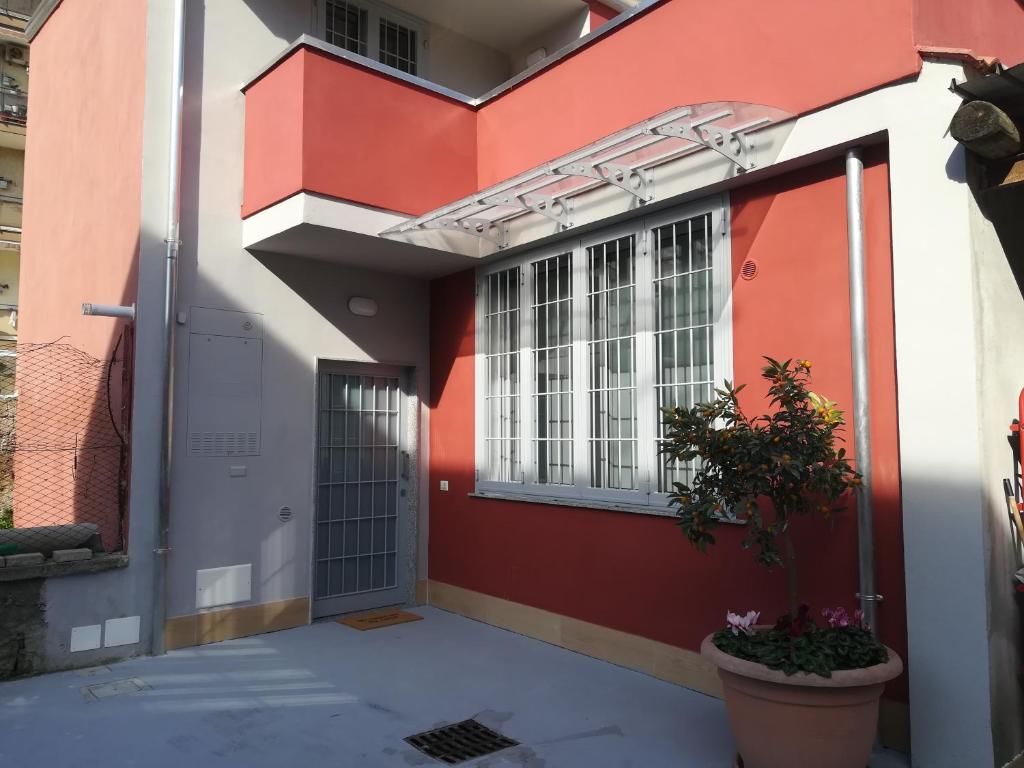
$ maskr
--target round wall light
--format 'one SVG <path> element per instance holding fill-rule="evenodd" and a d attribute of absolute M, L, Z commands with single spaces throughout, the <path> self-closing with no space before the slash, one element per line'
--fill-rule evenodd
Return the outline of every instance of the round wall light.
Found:
<path fill-rule="evenodd" d="M 376 315 L 378 311 L 378 306 L 376 301 L 371 298 L 365 297 L 351 297 L 348 302 L 348 306 L 351 312 L 355 315 L 363 317 L 372 317 Z"/>

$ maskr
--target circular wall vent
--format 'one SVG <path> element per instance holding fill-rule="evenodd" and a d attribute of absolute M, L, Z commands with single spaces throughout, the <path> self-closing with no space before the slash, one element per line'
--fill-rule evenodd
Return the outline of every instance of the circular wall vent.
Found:
<path fill-rule="evenodd" d="M 288 506 L 282 506 L 279 510 L 279 519 L 283 522 L 289 521 L 292 517 L 292 509 Z"/>
<path fill-rule="evenodd" d="M 753 280 L 757 275 L 759 270 L 758 263 L 752 259 L 747 259 L 742 263 L 740 270 L 741 277 L 746 280 Z"/>

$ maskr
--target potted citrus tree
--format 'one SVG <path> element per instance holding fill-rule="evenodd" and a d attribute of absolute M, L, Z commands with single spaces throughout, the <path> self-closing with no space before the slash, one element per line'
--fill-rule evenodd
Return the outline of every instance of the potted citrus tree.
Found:
<path fill-rule="evenodd" d="M 762 375 L 768 382 L 770 411 L 750 418 L 737 401 L 741 388 L 727 383 L 711 403 L 665 410 L 666 440 L 664 451 L 670 460 L 692 464 L 690 483 L 676 483 L 671 497 L 683 534 L 703 553 L 715 542 L 714 529 L 725 521 L 746 525 L 743 548 L 752 550 L 759 564 L 787 569 L 789 611 L 773 624 L 760 624 L 759 612 L 727 613 L 727 626 L 705 638 L 700 652 L 717 666 L 723 685 L 727 712 L 744 768 L 863 768 L 867 765 L 877 725 L 879 702 L 885 683 L 901 673 L 903 664 L 895 652 L 878 642 L 858 611 L 849 615 L 844 608 L 822 610 L 819 617 L 799 601 L 796 553 L 790 529 L 799 518 L 831 515 L 843 509 L 862 482 L 836 441 L 845 421 L 835 403 L 809 390 L 811 362 L 767 359 Z"/>

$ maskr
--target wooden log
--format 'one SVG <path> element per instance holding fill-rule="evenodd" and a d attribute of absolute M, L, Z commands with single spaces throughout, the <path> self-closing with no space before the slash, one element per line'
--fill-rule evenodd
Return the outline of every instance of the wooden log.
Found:
<path fill-rule="evenodd" d="M 953 137 L 971 151 L 987 159 L 1003 159 L 1021 152 L 1022 147 L 1020 131 L 1007 114 L 994 105 L 986 101 L 976 100 L 962 105 L 955 114 L 950 125 L 950 132 Z"/>

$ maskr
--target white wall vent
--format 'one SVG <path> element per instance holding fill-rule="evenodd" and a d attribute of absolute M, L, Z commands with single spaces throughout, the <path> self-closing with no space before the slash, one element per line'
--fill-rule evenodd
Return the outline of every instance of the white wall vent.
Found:
<path fill-rule="evenodd" d="M 196 609 L 212 608 L 251 600 L 251 578 L 252 568 L 251 563 L 231 566 L 198 570 L 196 574 Z"/>
<path fill-rule="evenodd" d="M 259 454 L 259 444 L 258 433 L 254 432 L 242 433 L 233 433 L 191 432 L 189 450 L 193 455 L 208 456 L 250 456 Z"/>

